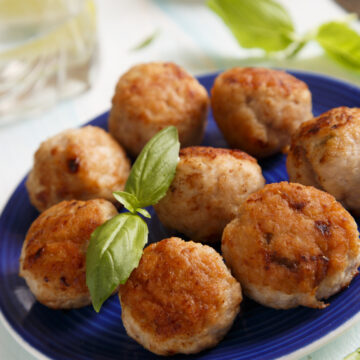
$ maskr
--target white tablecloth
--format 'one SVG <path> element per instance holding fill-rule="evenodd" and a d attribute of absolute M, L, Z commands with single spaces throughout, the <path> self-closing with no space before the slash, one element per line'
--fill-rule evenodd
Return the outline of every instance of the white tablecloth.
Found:
<path fill-rule="evenodd" d="M 32 165 L 32 157 L 40 142 L 66 128 L 74 127 L 86 122 L 109 109 L 114 88 L 119 75 L 134 64 L 153 60 L 174 61 L 195 75 L 241 65 L 260 65 L 299 69 L 324 73 L 360 85 L 360 77 L 343 69 L 324 56 L 322 51 L 315 43 L 309 44 L 297 58 L 290 60 L 277 60 L 264 57 L 261 52 L 241 49 L 222 22 L 211 12 L 207 9 L 204 0 L 98 0 L 97 5 L 99 46 L 100 54 L 97 75 L 91 90 L 75 99 L 62 102 L 44 114 L 28 120 L 0 127 L 0 162 L 2 171 L 0 177 L 0 211 L 6 203 L 13 190 Z M 299 32 L 304 32 L 325 21 L 343 17 L 345 12 L 330 0 L 305 0 L 299 1 L 281 0 L 291 14 Z M 357 324 L 344 334 L 310 355 L 306 359 L 321 360 L 339 360 L 360 346 L 360 324 Z M 0 360 L 21 360 L 34 358 L 16 342 L 2 324 L 0 324 Z M 153 43 L 141 51 L 130 51 L 133 47 L 159 28 L 159 35 Z"/>

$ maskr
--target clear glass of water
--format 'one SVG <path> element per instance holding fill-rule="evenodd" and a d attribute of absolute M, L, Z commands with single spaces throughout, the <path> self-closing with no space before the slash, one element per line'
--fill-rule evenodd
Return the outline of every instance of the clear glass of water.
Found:
<path fill-rule="evenodd" d="M 93 0 L 0 0 L 0 125 L 18 119 L 33 115 L 54 104 L 58 100 L 78 94 L 88 89 L 91 83 L 91 70 L 95 60 L 97 48 L 95 7 Z"/>

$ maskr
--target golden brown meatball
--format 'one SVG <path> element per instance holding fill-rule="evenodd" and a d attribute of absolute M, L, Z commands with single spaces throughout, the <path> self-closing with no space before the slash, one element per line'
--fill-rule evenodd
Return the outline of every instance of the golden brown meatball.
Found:
<path fill-rule="evenodd" d="M 214 117 L 228 144 L 232 147 L 241 149 L 256 157 L 264 157 L 276 153 L 289 144 L 291 135 L 301 123 L 312 118 L 312 111 L 311 94 L 306 84 L 300 80 L 282 71 L 262 68 L 241 68 L 237 67 L 220 74 L 216 79 L 211 92 L 211 101 Z"/>
<path fill-rule="evenodd" d="M 180 161 L 177 167 L 175 177 L 165 197 L 154 207 L 161 222 L 167 227 L 175 229 L 196 241 L 209 242 L 220 241 L 222 232 L 227 223 L 231 221 L 237 214 L 239 207 L 249 194 L 263 187 L 265 183 L 260 167 L 255 159 L 242 151 L 208 147 L 191 147 L 180 150 Z"/>
<path fill-rule="evenodd" d="M 360 136 L 360 108 L 339 107 L 331 110 L 303 124 L 293 136 L 292 142 L 287 161 L 287 168 L 290 180 L 307 185 L 311 185 L 328 192 L 356 214 L 360 214 Z"/>
<path fill-rule="evenodd" d="M 182 146 L 198 145 L 202 140 L 206 123 L 209 101 L 207 91 L 199 82 L 180 67 L 172 63 L 148 63 L 134 66 L 119 79 L 112 101 L 112 107 L 109 119 L 109 131 L 132 155 L 138 155 L 144 146 L 157 132 L 166 127 L 173 125 L 177 127 L 180 141 Z"/>
<path fill-rule="evenodd" d="M 164 355 L 170 355 L 180 353 L 190 354 L 214 346 L 225 336 L 239 311 L 239 306 L 242 298 L 240 285 L 231 275 L 219 254 L 209 246 L 198 244 L 191 241 L 186 242 L 178 238 L 169 238 L 148 246 L 145 250 L 138 268 L 134 270 L 125 285 L 120 286 L 119 296 L 122 308 L 122 320 L 128 334 L 147 349 L 157 354 Z"/>
<path fill-rule="evenodd" d="M 123 149 L 112 137 L 101 128 L 89 126 L 83 128 L 67 130 L 46 140 L 41 144 L 34 157 L 34 165 L 28 177 L 26 184 L 31 202 L 39 211 L 43 211 L 53 205 L 61 201 L 74 199 L 85 200 L 96 198 L 103 198 L 115 202 L 111 192 L 123 189 L 130 170 L 130 164 Z"/>
<path fill-rule="evenodd" d="M 360 245 L 356 223 L 349 213 L 330 195 L 314 188 L 293 183 L 284 182 L 267 185 L 261 190 L 249 196 L 239 211 L 239 216 L 226 226 L 223 234 L 222 245 L 223 256 L 234 275 L 240 282 L 246 295 L 264 305 L 281 309 L 291 308 L 300 305 L 316 308 L 323 308 L 328 306 L 319 300 L 325 299 L 347 286 L 356 274 L 360 261 Z"/>
<path fill-rule="evenodd" d="M 99 226 L 117 214 L 116 208 L 108 201 L 100 199 L 85 201 L 64 201 L 46 210 L 34 221 L 29 230 L 22 248 L 20 260 L 20 274 L 26 281 L 31 291 L 39 302 L 51 308 L 58 309 L 66 309 L 82 307 L 91 304 L 91 299 L 86 283 L 86 271 L 85 267 L 87 246 L 92 232 Z"/>

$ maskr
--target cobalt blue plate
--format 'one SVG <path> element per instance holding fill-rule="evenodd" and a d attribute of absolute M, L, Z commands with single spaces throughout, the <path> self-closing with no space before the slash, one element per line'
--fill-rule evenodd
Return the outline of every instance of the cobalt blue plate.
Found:
<path fill-rule="evenodd" d="M 90 306 L 79 310 L 57 311 L 49 309 L 36 302 L 23 280 L 18 275 L 19 257 L 23 240 L 30 225 L 39 213 L 30 204 L 23 180 L 13 194 L 4 210 L 0 220 L 0 308 L 4 322 L 19 341 L 36 356 L 58 359 L 153 359 L 158 358 L 144 349 L 130 338 L 126 334 L 121 321 L 121 309 L 116 295 L 106 302 L 99 315 Z M 320 346 L 348 327 L 360 318 L 360 277 L 356 277 L 348 288 L 329 300 L 331 305 L 322 311 L 301 307 L 286 311 L 270 309 L 259 305 L 247 299 L 243 302 L 241 312 L 225 339 L 215 348 L 187 358 L 192 359 L 272 359 L 286 356 L 287 359 L 302 356 Z M 294 72 L 295 76 L 309 84 L 313 97 L 313 112 L 317 115 L 331 108 L 343 105 L 351 107 L 360 107 L 360 89 L 328 77 L 308 73 Z M 276 182 L 287 179 L 284 155 L 278 155 L 260 162 L 267 182 Z M 221 147 L 227 146 L 210 115 L 203 144 Z M 150 224 L 150 241 L 158 241 L 168 235 L 154 214 Z M 90 124 L 107 128 L 108 112 L 93 120 Z M 213 83 L 216 73 L 198 78 L 209 91 Z"/>

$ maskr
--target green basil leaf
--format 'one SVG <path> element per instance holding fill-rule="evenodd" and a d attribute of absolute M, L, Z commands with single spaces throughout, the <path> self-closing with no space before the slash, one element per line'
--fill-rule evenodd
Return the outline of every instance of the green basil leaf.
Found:
<path fill-rule="evenodd" d="M 139 213 L 145 217 L 150 218 L 151 218 L 151 216 L 147 210 L 145 209 L 140 208 L 139 205 L 137 198 L 132 194 L 127 192 L 121 191 L 117 191 L 119 192 L 113 192 L 113 195 L 117 201 L 118 201 L 129 211 L 133 214 Z"/>
<path fill-rule="evenodd" d="M 146 223 L 137 215 L 126 213 L 122 213 L 109 220 L 100 226 L 92 233 L 87 251 L 86 260 L 86 282 L 90 292 L 94 309 L 97 313 L 106 299 L 114 292 L 118 285 L 126 282 L 131 273 L 138 265 L 148 238 L 148 229 Z"/>
<path fill-rule="evenodd" d="M 360 348 L 357 349 L 357 350 L 350 354 L 345 357 L 344 360 L 360 360 Z"/>
<path fill-rule="evenodd" d="M 149 212 L 146 209 L 138 208 L 135 210 L 142 215 L 147 218 L 151 218 L 151 216 Z"/>
<path fill-rule="evenodd" d="M 152 34 L 147 37 L 137 45 L 131 49 L 133 50 L 131 51 L 136 51 L 141 50 L 145 48 L 151 44 L 158 36 L 160 34 L 160 30 L 158 29 L 152 33 Z"/>
<path fill-rule="evenodd" d="M 137 198 L 134 195 L 127 192 L 121 191 L 116 191 L 118 192 L 113 192 L 113 195 L 117 201 L 121 203 L 127 210 L 134 214 L 135 214 L 139 206 Z"/>
<path fill-rule="evenodd" d="M 360 70 L 360 35 L 345 22 L 338 22 L 334 21 L 323 24 L 319 28 L 316 37 L 317 41 L 330 57 L 347 68 L 358 71 Z"/>
<path fill-rule="evenodd" d="M 134 163 L 125 187 L 125 191 L 131 193 L 136 197 L 141 208 L 156 204 L 166 193 L 175 175 L 176 167 L 179 160 L 179 153 L 180 145 L 177 130 L 173 125 L 157 133 L 145 146 Z"/>
<path fill-rule="evenodd" d="M 290 17 L 286 10 L 280 4 L 273 0 L 209 0 L 207 4 L 225 23 L 229 28 L 241 46 L 245 48 L 260 48 L 268 52 L 283 50 L 289 46 L 293 42 L 294 34 L 294 26 Z"/>

